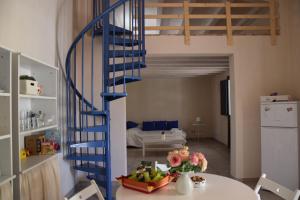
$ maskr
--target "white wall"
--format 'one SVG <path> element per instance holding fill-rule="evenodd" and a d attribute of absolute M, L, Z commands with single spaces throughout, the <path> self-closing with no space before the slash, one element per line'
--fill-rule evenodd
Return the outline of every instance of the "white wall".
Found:
<path fill-rule="evenodd" d="M 0 25 L 1 29 L 0 34 L 0 45 L 10 48 L 36 58 L 52 65 L 57 65 L 58 55 L 57 47 L 61 50 L 60 54 L 63 56 L 71 41 L 72 40 L 73 26 L 72 20 L 73 14 L 72 0 L 44 0 L 46 1 L 32 0 L 23 1 L 15 0 L 0 0 Z M 68 162 L 63 161 L 63 154 L 59 155 L 62 179 L 62 193 L 65 194 L 74 187 L 74 179 L 69 166 Z M 59 43 L 57 46 L 57 39 L 59 39 Z"/>
<path fill-rule="evenodd" d="M 231 172 L 234 177 L 241 178 L 252 178 L 257 177 L 261 174 L 260 163 L 260 134 L 259 97 L 270 93 L 276 91 L 280 93 L 286 93 L 288 90 L 288 72 L 287 68 L 289 61 L 289 55 L 290 49 L 289 42 L 289 28 L 288 24 L 289 18 L 289 13 L 291 6 L 288 1 L 281 0 L 280 3 L 280 16 L 281 34 L 278 38 L 277 45 L 272 47 L 269 36 L 234 36 L 234 46 L 230 47 L 226 46 L 226 37 L 222 36 L 211 36 L 191 37 L 191 46 L 185 46 L 181 36 L 151 36 L 147 37 L 146 45 L 148 55 L 155 54 L 190 54 L 199 55 L 203 54 L 222 55 L 233 55 L 232 60 L 233 65 L 230 71 L 230 75 L 232 82 L 233 94 L 232 103 L 233 101 L 232 130 L 232 137 Z"/>
<path fill-rule="evenodd" d="M 201 127 L 201 137 L 213 137 L 212 123 L 212 94 L 211 83 L 212 77 L 208 76 L 200 76 L 202 77 L 186 78 L 146 78 L 140 82 L 129 84 L 127 88 L 128 93 L 127 102 L 127 119 L 142 124 L 143 121 L 162 120 L 179 120 L 180 127 L 187 133 L 189 138 L 199 137 L 193 132 L 195 128 L 192 124 L 195 123 L 196 117 L 199 116 L 205 124 L 205 126 Z"/>
<path fill-rule="evenodd" d="M 226 44 L 226 36 L 210 36 L 192 37 L 190 46 L 183 45 L 183 36 L 148 36 L 146 42 L 148 55 L 155 54 L 206 54 L 233 55 L 232 61 L 233 67 L 229 73 L 232 79 L 233 99 L 232 133 L 233 137 L 232 142 L 232 156 L 231 154 L 232 163 L 231 174 L 238 178 L 247 178 L 258 177 L 260 174 L 260 155 L 259 102 L 259 96 L 268 94 L 274 91 L 282 93 L 290 93 L 300 98 L 299 77 L 298 79 L 300 58 L 298 54 L 300 43 L 299 39 L 300 31 L 300 15 L 300 6 L 299 0 L 280 0 L 280 16 L 281 34 L 278 38 L 278 43 L 275 47 L 270 45 L 270 38 L 267 36 L 234 36 L 234 46 L 229 48 Z"/>
<path fill-rule="evenodd" d="M 284 55 L 286 50 L 284 47 L 284 41 L 280 41 L 282 37 L 279 38 L 279 44 L 274 47 L 270 45 L 269 37 L 261 36 L 252 37 L 248 36 L 235 37 L 235 45 L 231 48 L 226 46 L 226 41 L 224 36 L 212 36 L 192 37 L 192 42 L 190 46 L 183 45 L 182 37 L 174 36 L 161 36 L 159 37 L 147 37 L 146 45 L 148 54 L 199 54 L 197 55 L 206 54 L 233 55 L 234 65 L 229 73 L 232 78 L 232 88 L 234 89 L 233 106 L 233 114 L 232 118 L 235 123 L 232 126 L 233 137 L 232 146 L 233 153 L 231 157 L 233 159 L 232 166 L 232 173 L 235 177 L 244 178 L 258 177 L 260 173 L 260 149 L 259 145 L 260 141 L 259 116 L 259 96 L 270 93 L 275 90 L 281 92 L 285 90 L 285 81 L 284 76 L 286 73 L 283 67 L 287 61 Z"/>
<path fill-rule="evenodd" d="M 126 98 L 124 98 L 112 102 L 111 105 L 111 147 L 112 175 L 112 180 L 115 181 L 115 178 L 127 174 L 127 165 L 126 132 Z"/>
<path fill-rule="evenodd" d="M 226 44 L 226 36 L 210 36 L 192 37 L 190 47 L 183 44 L 183 37 L 179 36 L 160 36 L 148 37 L 146 42 L 148 55 L 155 54 L 206 54 L 233 55 L 232 61 L 233 67 L 230 72 L 232 79 L 233 98 L 232 135 L 233 133 L 232 146 L 232 175 L 239 178 L 247 178 L 258 177 L 260 173 L 260 155 L 259 102 L 259 96 L 268 94 L 275 91 L 282 93 L 290 93 L 300 98 L 299 80 L 298 76 L 299 72 L 299 35 L 300 31 L 299 20 L 300 6 L 298 0 L 280 0 L 280 18 L 281 34 L 278 38 L 278 43 L 275 47 L 270 45 L 270 38 L 267 36 L 234 36 L 234 46 L 229 48 Z"/>
<path fill-rule="evenodd" d="M 300 49 L 300 2 L 299 0 L 292 0 L 290 4 L 291 4 L 289 12 L 290 16 L 289 21 L 289 25 L 291 28 L 289 41 L 291 46 L 290 52 L 290 59 L 289 78 L 288 77 L 290 93 L 291 92 L 299 101 L 300 99 L 300 80 L 299 76 L 300 72 L 300 57 L 299 55 Z"/>

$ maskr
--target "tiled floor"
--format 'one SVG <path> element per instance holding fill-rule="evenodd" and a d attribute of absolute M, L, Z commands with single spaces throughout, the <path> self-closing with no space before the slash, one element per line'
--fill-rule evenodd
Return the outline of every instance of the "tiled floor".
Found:
<path fill-rule="evenodd" d="M 188 145 L 191 151 L 200 151 L 205 154 L 207 158 L 209 163 L 207 173 L 217 174 L 220 175 L 230 177 L 230 152 L 226 146 L 214 140 L 210 139 L 204 139 L 200 141 L 188 141 Z M 138 166 L 141 160 L 158 161 L 162 163 L 166 163 L 166 158 L 167 152 L 156 151 L 152 151 L 146 152 L 146 157 L 144 158 L 142 157 L 142 153 L 141 149 L 137 148 L 128 148 L 127 157 L 128 155 L 128 172 L 132 171 L 137 166 Z M 282 199 L 268 192 L 262 191 L 261 194 L 262 200 L 280 200 Z M 253 180 L 251 181 L 245 181 L 245 185 L 246 184 L 253 188 L 256 184 L 257 180 Z"/>

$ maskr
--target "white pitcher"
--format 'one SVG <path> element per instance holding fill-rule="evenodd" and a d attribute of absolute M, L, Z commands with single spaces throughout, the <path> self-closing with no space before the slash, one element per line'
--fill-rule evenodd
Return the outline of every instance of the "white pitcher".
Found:
<path fill-rule="evenodd" d="M 179 194 L 186 195 L 191 194 L 193 190 L 194 186 L 192 181 L 190 177 L 189 176 L 189 172 L 182 172 L 179 178 L 177 179 L 176 184 L 176 189 Z"/>

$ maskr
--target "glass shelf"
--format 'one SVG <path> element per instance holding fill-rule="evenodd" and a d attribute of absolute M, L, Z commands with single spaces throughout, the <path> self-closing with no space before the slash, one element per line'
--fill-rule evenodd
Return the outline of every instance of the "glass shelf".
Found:
<path fill-rule="evenodd" d="M 55 124 L 56 125 L 51 125 L 43 127 L 37 129 L 27 130 L 29 131 L 24 131 L 20 132 L 21 135 L 25 135 L 37 132 L 44 131 L 52 129 L 59 127 Z"/>

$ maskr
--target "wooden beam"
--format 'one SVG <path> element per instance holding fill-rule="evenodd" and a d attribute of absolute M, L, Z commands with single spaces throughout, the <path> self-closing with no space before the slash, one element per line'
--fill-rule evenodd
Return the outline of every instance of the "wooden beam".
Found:
<path fill-rule="evenodd" d="M 184 29 L 185 35 L 185 44 L 188 45 L 190 44 L 190 26 L 189 11 L 189 2 L 186 0 L 184 2 L 184 27 L 185 31 Z"/>
<path fill-rule="evenodd" d="M 190 14 L 189 17 L 191 19 L 226 19 L 226 15 L 218 14 Z M 185 17 L 181 14 L 165 14 L 161 15 L 145 15 L 145 19 L 182 19 Z M 239 15 L 235 14 L 230 16 L 233 19 L 270 19 L 270 15 L 255 15 L 257 14 L 251 15 L 244 15 L 246 14 Z M 278 16 L 275 17 L 278 18 Z"/>
<path fill-rule="evenodd" d="M 225 3 L 190 3 L 189 6 L 192 7 L 208 8 L 223 8 L 225 7 Z"/>
<path fill-rule="evenodd" d="M 236 8 L 251 8 L 260 7 L 258 8 L 267 7 L 265 8 L 269 7 L 269 4 L 268 3 L 231 3 L 231 7 Z"/>
<path fill-rule="evenodd" d="M 183 3 L 145 3 L 145 7 L 152 8 L 183 8 Z"/>
<path fill-rule="evenodd" d="M 233 30 L 246 31 L 268 31 L 270 30 L 270 26 L 233 26 L 232 28 Z"/>
<path fill-rule="evenodd" d="M 200 31 L 204 30 L 203 31 L 207 30 L 214 31 L 223 31 L 227 30 L 227 27 L 225 26 L 190 26 L 190 30 L 202 30 Z"/>
<path fill-rule="evenodd" d="M 270 29 L 271 39 L 271 43 L 272 45 L 276 45 L 276 4 L 275 0 L 270 0 L 269 4 L 270 8 Z"/>
<path fill-rule="evenodd" d="M 237 31 L 270 31 L 270 26 L 232 26 L 232 30 Z M 198 30 L 202 30 L 219 31 L 225 31 L 227 30 L 227 26 L 190 26 L 190 30 L 194 30 L 193 31 Z M 184 30 L 184 26 L 148 26 L 144 28 L 147 30 Z"/>
<path fill-rule="evenodd" d="M 192 14 L 188 16 L 190 17 L 188 18 L 193 19 L 226 19 L 226 15 L 218 14 Z"/>
<path fill-rule="evenodd" d="M 231 10 L 231 2 L 227 1 L 226 2 L 226 18 L 227 34 L 227 44 L 230 46 L 234 45 L 233 44 L 233 39 L 232 34 L 233 36 L 232 25 Z"/>
<path fill-rule="evenodd" d="M 244 14 L 240 15 L 231 15 L 231 18 L 234 19 L 270 19 L 270 15 L 254 15 L 256 14 L 252 15 L 247 15 Z"/>
<path fill-rule="evenodd" d="M 145 30 L 184 30 L 184 26 L 147 26 L 146 25 Z"/>
<path fill-rule="evenodd" d="M 161 15 L 145 15 L 145 19 L 183 19 L 183 15 L 181 14 L 165 14 Z"/>

